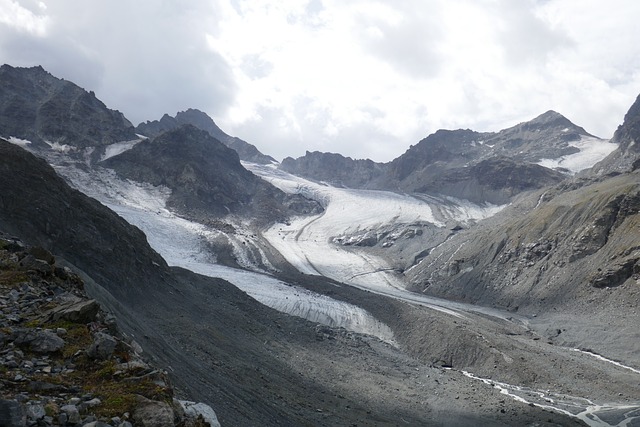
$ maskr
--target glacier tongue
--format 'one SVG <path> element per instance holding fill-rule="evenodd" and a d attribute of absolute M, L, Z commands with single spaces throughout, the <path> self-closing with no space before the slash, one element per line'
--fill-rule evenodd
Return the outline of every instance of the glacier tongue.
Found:
<path fill-rule="evenodd" d="M 281 253 L 296 269 L 307 274 L 319 274 L 338 281 L 377 291 L 386 291 L 405 288 L 402 278 L 383 258 L 361 250 L 355 251 L 333 242 L 356 235 L 366 235 L 394 224 L 429 224 L 437 228 L 443 228 L 450 221 L 465 222 L 484 218 L 498 212 L 503 206 L 478 206 L 466 201 L 424 195 L 420 197 L 384 191 L 347 189 L 316 183 L 278 170 L 275 166 L 244 163 L 245 167 L 285 192 L 300 194 L 318 201 L 325 207 L 325 212 L 318 216 L 296 218 L 288 224 L 276 224 L 262 234 L 275 249 Z"/>
<path fill-rule="evenodd" d="M 215 255 L 209 251 L 205 244 L 208 237 L 215 232 L 200 224 L 176 216 L 165 208 L 165 203 L 170 193 L 168 189 L 121 180 L 111 170 L 99 169 L 88 173 L 74 167 L 58 166 L 57 170 L 83 192 L 95 198 L 144 232 L 150 244 L 170 265 L 182 267 L 200 274 L 227 280 L 263 304 L 282 312 L 333 327 L 342 327 L 351 331 L 375 336 L 384 341 L 394 344 L 393 332 L 365 310 L 359 307 L 285 283 L 267 274 L 232 268 L 215 264 Z"/>

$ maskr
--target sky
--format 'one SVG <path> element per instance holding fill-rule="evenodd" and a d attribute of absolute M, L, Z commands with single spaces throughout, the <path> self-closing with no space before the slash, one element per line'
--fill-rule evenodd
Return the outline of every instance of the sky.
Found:
<path fill-rule="evenodd" d="M 640 91 L 640 0 L 199 0 L 181 1 L 159 0 L 0 0 L 0 62 L 16 66 L 42 65 L 49 72 L 94 92 L 108 107 L 121 111 L 134 125 L 193 107 L 207 112 L 226 133 L 244 139 L 277 159 L 302 156 L 307 151 L 335 152 L 352 157 L 388 162 L 437 129 L 472 129 L 478 131 L 497 131 L 534 118 L 548 110 L 556 110 L 597 137 L 610 138 Z"/>

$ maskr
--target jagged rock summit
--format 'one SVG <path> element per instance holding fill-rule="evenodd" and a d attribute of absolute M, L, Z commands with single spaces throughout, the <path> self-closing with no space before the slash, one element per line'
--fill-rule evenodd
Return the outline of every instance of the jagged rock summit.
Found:
<path fill-rule="evenodd" d="M 255 146 L 239 138 L 230 136 L 220 129 L 210 117 L 205 113 L 196 109 L 188 109 L 185 111 L 179 112 L 173 117 L 166 114 L 159 120 L 145 122 L 138 125 L 136 129 L 138 133 L 151 137 L 157 136 L 164 132 L 173 130 L 183 125 L 189 124 L 194 126 L 209 133 L 212 137 L 217 139 L 228 147 L 236 151 L 239 155 L 241 160 L 262 164 L 268 164 L 276 162 L 272 157 L 261 153 Z"/>
<path fill-rule="evenodd" d="M 175 129 L 162 133 L 156 138 L 143 141 L 128 151 L 105 160 L 102 165 L 113 169 L 123 177 L 157 186 L 165 186 L 172 190 L 166 205 L 187 217 L 205 223 L 211 216 L 220 217 L 229 214 L 252 218 L 261 223 L 284 220 L 291 214 L 307 214 L 321 211 L 321 206 L 316 202 L 306 199 L 298 195 L 288 195 L 251 173 L 242 166 L 237 152 L 224 145 L 207 132 L 192 125 L 184 125 Z"/>
<path fill-rule="evenodd" d="M 92 92 L 88 92 L 71 82 L 55 77 L 39 66 L 30 68 L 16 68 L 5 64 L 0 69 L 0 136 L 5 138 L 14 137 L 30 141 L 40 147 L 47 148 L 54 144 L 58 146 L 67 146 L 76 149 L 106 145 L 120 141 L 137 139 L 133 126 L 120 112 L 108 109 Z"/>

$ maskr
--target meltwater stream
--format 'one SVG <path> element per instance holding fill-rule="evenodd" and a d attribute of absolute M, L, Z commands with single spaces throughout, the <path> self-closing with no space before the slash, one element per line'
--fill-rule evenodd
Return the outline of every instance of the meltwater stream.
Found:
<path fill-rule="evenodd" d="M 607 404 L 599 405 L 587 399 L 558 393 L 548 390 L 536 390 L 526 387 L 517 386 L 480 377 L 465 371 L 461 371 L 465 376 L 484 383 L 498 390 L 503 394 L 517 401 L 565 414 L 579 419 L 589 426 L 594 427 L 635 427 L 640 426 L 640 405 L 625 405 Z"/>

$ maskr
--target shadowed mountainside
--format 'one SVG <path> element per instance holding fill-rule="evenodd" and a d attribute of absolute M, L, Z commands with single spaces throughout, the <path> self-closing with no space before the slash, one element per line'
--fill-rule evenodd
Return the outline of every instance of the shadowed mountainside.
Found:
<path fill-rule="evenodd" d="M 256 176 L 241 165 L 238 154 L 215 139 L 207 132 L 190 125 L 186 125 L 164 133 L 154 139 L 142 141 L 130 150 L 101 162 L 101 165 L 114 169 L 119 175 L 136 181 L 165 186 L 173 190 L 166 204 L 180 214 L 204 223 L 210 216 L 218 217 L 230 214 L 252 219 L 261 224 L 284 220 L 291 215 L 301 215 L 321 212 L 322 208 L 318 203 L 304 198 L 299 195 L 288 195 Z"/>

